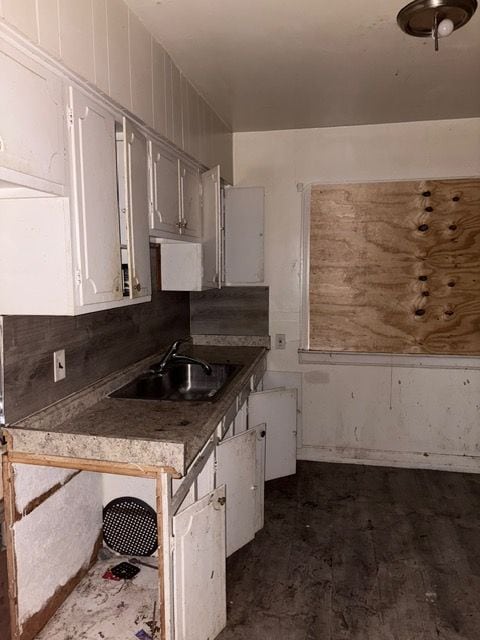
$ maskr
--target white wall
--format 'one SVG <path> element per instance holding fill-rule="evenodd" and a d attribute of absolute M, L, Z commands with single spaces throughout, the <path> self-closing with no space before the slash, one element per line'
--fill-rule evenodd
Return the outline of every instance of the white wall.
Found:
<path fill-rule="evenodd" d="M 471 457 L 480 455 L 480 371 L 337 365 L 299 365 L 297 352 L 300 332 L 300 256 L 301 196 L 296 183 L 410 179 L 480 175 L 480 119 L 457 120 L 302 130 L 234 133 L 234 160 L 235 184 L 242 186 L 264 185 L 266 192 L 266 282 L 270 287 L 270 334 L 285 333 L 288 338 L 286 351 L 272 350 L 269 356 L 269 370 L 301 371 L 303 375 L 302 430 L 299 457 L 318 460 L 338 460 L 480 470 L 480 461 Z"/>

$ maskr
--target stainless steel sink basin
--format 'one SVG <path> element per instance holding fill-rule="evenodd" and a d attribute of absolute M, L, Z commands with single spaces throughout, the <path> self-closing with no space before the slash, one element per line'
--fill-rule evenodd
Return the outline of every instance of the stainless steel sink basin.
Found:
<path fill-rule="evenodd" d="M 118 390 L 109 395 L 114 398 L 141 399 L 146 400 L 197 401 L 215 401 L 226 385 L 240 369 L 242 365 L 232 364 L 211 364 L 212 372 L 209 376 L 200 365 L 182 363 L 170 365 L 164 373 L 160 375 L 156 373 L 149 372 L 142 375 Z"/>

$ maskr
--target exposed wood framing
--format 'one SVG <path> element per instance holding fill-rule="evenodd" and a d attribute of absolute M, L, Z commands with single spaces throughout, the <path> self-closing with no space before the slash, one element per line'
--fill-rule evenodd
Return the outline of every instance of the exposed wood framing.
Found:
<path fill-rule="evenodd" d="M 176 470 L 171 467 L 160 467 L 128 463 L 112 462 L 55 456 L 51 456 L 40 454 L 23 453 L 12 451 L 8 453 L 8 460 L 13 463 L 30 464 L 32 465 L 89 471 L 94 472 L 141 477 L 157 478 L 159 473 L 166 473 L 176 477 L 180 477 Z"/>
<path fill-rule="evenodd" d="M 157 509 L 159 544 L 158 556 L 159 574 L 159 597 L 161 632 L 161 640 L 173 640 L 173 602 L 171 596 L 171 587 L 173 578 L 172 559 L 172 553 L 170 542 L 172 539 L 171 520 L 171 501 L 172 487 L 171 476 L 165 473 L 161 473 L 157 477 L 156 489 L 157 495 Z"/>
<path fill-rule="evenodd" d="M 18 618 L 16 565 L 14 549 L 14 537 L 13 530 L 15 514 L 15 498 L 12 466 L 8 459 L 7 454 L 2 457 L 2 471 L 4 494 L 5 539 L 7 554 L 8 588 L 10 612 L 11 636 L 12 640 L 18 640 Z"/>

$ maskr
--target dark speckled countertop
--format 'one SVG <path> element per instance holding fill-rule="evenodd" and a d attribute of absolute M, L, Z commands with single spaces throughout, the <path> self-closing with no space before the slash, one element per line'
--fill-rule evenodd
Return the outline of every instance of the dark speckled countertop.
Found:
<path fill-rule="evenodd" d="M 12 452 L 75 458 L 128 464 L 167 467 L 183 475 L 252 376 L 261 365 L 266 351 L 263 347 L 196 346 L 181 350 L 213 363 L 231 362 L 242 366 L 215 402 L 184 401 L 180 402 L 127 399 L 105 397 L 110 393 L 138 375 L 161 358 L 158 354 L 101 381 L 5 429 L 9 433 Z"/>

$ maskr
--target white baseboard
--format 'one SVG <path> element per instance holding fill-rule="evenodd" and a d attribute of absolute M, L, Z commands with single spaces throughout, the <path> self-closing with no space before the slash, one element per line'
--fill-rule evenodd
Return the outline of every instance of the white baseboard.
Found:
<path fill-rule="evenodd" d="M 348 447 L 309 447 L 305 446 L 297 450 L 297 459 L 310 461 L 394 467 L 422 469 L 446 470 L 454 472 L 480 473 L 480 456 L 473 456 L 453 454 L 446 454 L 387 451 L 373 450 Z"/>

